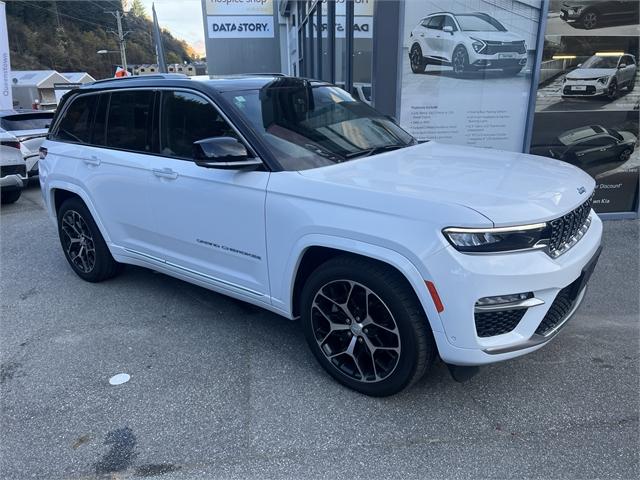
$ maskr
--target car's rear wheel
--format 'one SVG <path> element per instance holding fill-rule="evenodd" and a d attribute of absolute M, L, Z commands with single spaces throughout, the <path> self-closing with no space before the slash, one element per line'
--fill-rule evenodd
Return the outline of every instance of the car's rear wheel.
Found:
<path fill-rule="evenodd" d="M 424 73 L 426 68 L 427 63 L 423 55 L 421 48 L 419 44 L 414 44 L 411 49 L 409 55 L 410 62 L 411 68 L 413 73 Z"/>
<path fill-rule="evenodd" d="M 580 22 L 585 29 L 593 29 L 597 27 L 599 22 L 599 16 L 597 12 L 592 10 L 589 10 L 581 15 Z"/>
<path fill-rule="evenodd" d="M 85 204 L 78 198 L 68 198 L 60 207 L 57 214 L 59 238 L 66 258 L 75 273 L 83 279 L 90 282 L 99 282 L 115 276 L 119 271 L 120 265 L 113 258 L 94 220 Z"/>
<path fill-rule="evenodd" d="M 397 393 L 421 378 L 435 356 L 436 348 L 426 316 L 412 289 L 401 274 L 392 268 L 369 261 L 348 256 L 339 256 L 322 265 L 310 276 L 303 289 L 301 297 L 301 316 L 306 339 L 317 360 L 329 374 L 341 383 L 364 394 L 375 396 L 385 396 Z"/>
<path fill-rule="evenodd" d="M 20 197 L 23 189 L 18 188 L 11 190 L 2 190 L 0 193 L 0 198 L 1 204 L 11 204 L 16 202 Z"/>
<path fill-rule="evenodd" d="M 453 53 L 452 62 L 453 71 L 456 76 L 460 77 L 465 75 L 469 68 L 469 61 L 468 54 L 466 50 L 463 46 L 458 46 Z"/>
<path fill-rule="evenodd" d="M 618 97 L 619 93 L 618 83 L 616 79 L 615 78 L 611 79 L 611 80 L 607 89 L 607 98 L 611 100 L 615 100 Z"/>
<path fill-rule="evenodd" d="M 619 157 L 620 161 L 625 162 L 629 160 L 633 152 L 634 151 L 630 148 L 625 148 L 619 155 Z"/>
<path fill-rule="evenodd" d="M 627 90 L 628 92 L 632 92 L 634 90 L 635 84 L 635 74 L 634 77 L 628 82 L 627 86 Z"/>

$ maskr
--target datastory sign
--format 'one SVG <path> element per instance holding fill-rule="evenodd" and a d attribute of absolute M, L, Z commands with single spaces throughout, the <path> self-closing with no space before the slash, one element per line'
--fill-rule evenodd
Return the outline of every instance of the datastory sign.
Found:
<path fill-rule="evenodd" d="M 207 29 L 209 38 L 273 38 L 275 34 L 274 28 L 273 5 L 273 0 L 206 0 L 205 6 L 207 17 Z"/>

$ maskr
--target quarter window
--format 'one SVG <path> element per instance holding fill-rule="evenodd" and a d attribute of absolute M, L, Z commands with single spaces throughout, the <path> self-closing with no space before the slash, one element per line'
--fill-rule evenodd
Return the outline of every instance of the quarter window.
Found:
<path fill-rule="evenodd" d="M 97 99 L 96 95 L 83 95 L 74 99 L 69 107 L 60 123 L 55 136 L 57 140 L 81 143 L 90 143 L 91 139 L 92 123 Z"/>
<path fill-rule="evenodd" d="M 106 140 L 106 145 L 109 147 L 144 152 L 152 152 L 152 124 L 154 91 L 130 91 L 112 92 L 109 107 Z"/>
<path fill-rule="evenodd" d="M 163 155 L 193 159 L 193 143 L 201 139 L 226 136 L 237 138 L 236 133 L 218 112 L 213 105 L 199 95 L 183 92 L 164 92 L 162 96 L 161 119 L 161 145 L 160 150 Z"/>

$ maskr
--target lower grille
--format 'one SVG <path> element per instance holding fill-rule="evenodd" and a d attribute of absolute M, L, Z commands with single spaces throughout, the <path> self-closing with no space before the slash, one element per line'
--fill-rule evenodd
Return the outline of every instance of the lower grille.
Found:
<path fill-rule="evenodd" d="M 577 289 L 582 279 L 580 278 L 560 291 L 540 324 L 534 333 L 544 336 L 552 330 L 567 317 L 574 306 L 578 295 Z"/>
<path fill-rule="evenodd" d="M 15 175 L 26 176 L 26 165 L 7 165 L 3 166 L 0 166 L 0 176 L 3 177 L 9 175 Z"/>
<path fill-rule="evenodd" d="M 527 310 L 526 308 L 487 312 L 475 312 L 475 324 L 478 337 L 489 337 L 502 334 L 507 333 L 515 329 L 518 324 L 523 317 Z"/>
<path fill-rule="evenodd" d="M 573 90 L 570 86 L 565 86 L 563 90 L 563 94 L 566 95 L 595 95 L 596 91 L 596 90 L 595 86 L 586 86 L 586 90 L 580 91 Z"/>
<path fill-rule="evenodd" d="M 524 41 L 510 42 L 496 42 L 486 41 L 486 46 L 484 50 L 479 53 L 490 55 L 498 53 L 515 53 L 522 54 L 526 53 L 525 43 Z"/>

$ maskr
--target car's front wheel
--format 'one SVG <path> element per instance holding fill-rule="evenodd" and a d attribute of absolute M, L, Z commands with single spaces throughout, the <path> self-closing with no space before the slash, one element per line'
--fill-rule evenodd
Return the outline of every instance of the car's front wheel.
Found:
<path fill-rule="evenodd" d="M 17 188 L 12 190 L 2 190 L 0 193 L 1 204 L 11 204 L 16 202 L 20 197 L 22 192 L 22 188 Z"/>
<path fill-rule="evenodd" d="M 597 12 L 592 10 L 587 10 L 589 11 L 584 12 L 580 18 L 580 22 L 584 28 L 588 30 L 593 29 L 598 27 L 599 21 L 599 16 Z"/>
<path fill-rule="evenodd" d="M 412 47 L 410 51 L 409 56 L 411 68 L 413 73 L 424 73 L 426 68 L 427 63 L 424 58 L 420 45 L 416 43 Z"/>
<path fill-rule="evenodd" d="M 466 50 L 463 46 L 458 46 L 453 53 L 452 62 L 453 71 L 456 76 L 460 77 L 464 75 L 468 71 L 469 67 L 469 61 L 468 54 Z"/>
<path fill-rule="evenodd" d="M 619 160 L 623 162 L 625 162 L 629 160 L 633 152 L 633 150 L 632 149 L 627 147 L 619 154 Z"/>
<path fill-rule="evenodd" d="M 612 78 L 607 89 L 607 91 L 606 95 L 609 100 L 614 100 L 618 97 L 619 93 L 619 89 L 617 80 L 614 78 Z"/>
<path fill-rule="evenodd" d="M 99 282 L 115 276 L 118 272 L 120 265 L 113 258 L 91 214 L 85 204 L 77 197 L 66 199 L 59 209 L 57 214 L 59 238 L 66 258 L 75 273 L 83 279 L 90 282 Z"/>
<path fill-rule="evenodd" d="M 393 269 L 377 263 L 348 256 L 339 256 L 323 264 L 310 276 L 303 289 L 301 297 L 301 318 L 307 342 L 318 361 L 328 373 L 341 383 L 364 394 L 375 396 L 385 396 L 395 394 L 420 379 L 435 357 L 436 349 L 429 323 L 420 304 L 411 287 L 400 273 Z"/>

